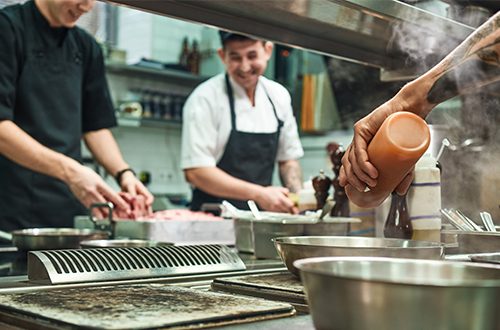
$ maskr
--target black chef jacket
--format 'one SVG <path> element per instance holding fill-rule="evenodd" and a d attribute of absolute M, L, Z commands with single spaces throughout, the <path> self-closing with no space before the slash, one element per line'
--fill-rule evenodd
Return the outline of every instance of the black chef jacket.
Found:
<path fill-rule="evenodd" d="M 91 36 L 79 28 L 51 28 L 46 20 L 41 14 L 32 0 L 24 4 L 7 7 L 0 11 L 0 120 L 11 120 L 31 136 L 46 147 L 66 155 L 81 162 L 81 138 L 83 133 L 117 125 L 105 76 L 103 57 L 99 46 Z M 83 206 L 73 195 L 67 185 L 56 179 L 27 169 L 14 163 L 0 155 L 0 229 L 5 230 L 32 227 L 72 227 L 73 217 L 86 212 Z"/>

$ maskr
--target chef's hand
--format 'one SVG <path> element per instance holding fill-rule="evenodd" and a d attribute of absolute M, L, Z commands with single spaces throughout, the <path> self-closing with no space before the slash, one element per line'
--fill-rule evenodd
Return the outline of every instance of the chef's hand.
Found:
<path fill-rule="evenodd" d="M 88 208 L 95 203 L 104 203 L 108 201 L 112 202 L 115 207 L 123 209 L 128 213 L 131 211 L 129 206 L 112 188 L 108 186 L 98 174 L 91 169 L 80 164 L 79 166 L 75 167 L 67 182 L 66 182 L 72 192 L 83 205 Z M 94 215 L 99 218 L 106 218 L 108 214 L 107 209 L 101 208 L 94 208 Z"/>
<path fill-rule="evenodd" d="M 341 186 L 351 185 L 362 193 L 367 187 L 375 187 L 377 183 L 378 171 L 368 159 L 367 146 L 386 118 L 393 113 L 400 111 L 405 111 L 406 104 L 402 95 L 399 92 L 396 96 L 373 111 L 368 115 L 358 121 L 354 126 L 354 137 L 343 158 L 339 176 L 339 182 Z M 396 192 L 401 195 L 407 192 L 413 178 L 413 171 L 411 171 L 396 188 Z"/>
<path fill-rule="evenodd" d="M 269 211 L 298 214 L 298 209 L 294 205 L 293 201 L 288 197 L 289 191 L 288 189 L 283 187 L 268 186 L 262 188 L 259 195 L 255 200 L 261 209 Z"/>
<path fill-rule="evenodd" d="M 128 193 L 132 196 L 140 195 L 144 196 L 146 204 L 148 207 L 152 205 L 154 199 L 153 195 L 149 192 L 139 179 L 131 172 L 127 170 L 121 177 L 120 181 L 121 190 Z"/>

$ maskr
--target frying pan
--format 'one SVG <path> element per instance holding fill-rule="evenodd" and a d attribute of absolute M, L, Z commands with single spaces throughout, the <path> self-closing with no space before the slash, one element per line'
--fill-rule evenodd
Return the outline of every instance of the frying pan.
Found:
<path fill-rule="evenodd" d="M 173 243 L 165 242 L 159 242 L 150 240 L 128 239 L 116 239 L 114 240 L 90 240 L 82 241 L 79 245 L 83 248 L 108 248 L 131 247 L 145 247 L 166 246 L 173 245 Z"/>
<path fill-rule="evenodd" d="M 80 248 L 80 242 L 85 240 L 98 239 L 105 239 L 109 237 L 109 232 L 87 229 L 63 228 L 32 228 L 30 229 L 26 229 L 16 230 L 11 233 L 12 234 L 0 231 L 0 238 L 9 241 L 20 250 L 24 251 L 37 250 L 64 249 L 75 249 Z"/>

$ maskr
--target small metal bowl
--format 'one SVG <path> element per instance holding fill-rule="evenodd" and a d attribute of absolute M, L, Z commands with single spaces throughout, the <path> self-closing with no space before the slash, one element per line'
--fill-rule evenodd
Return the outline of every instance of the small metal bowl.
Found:
<path fill-rule="evenodd" d="M 493 330 L 500 329 L 500 317 L 497 309 L 500 304 L 500 266 L 494 265 L 447 261 L 367 257 L 324 257 L 299 260 L 293 264 L 299 269 L 314 323 L 315 329 L 353 329 L 418 330 L 416 329 Z"/>
<path fill-rule="evenodd" d="M 116 240 L 90 240 L 82 241 L 79 245 L 83 248 L 110 248 L 133 247 L 147 247 L 164 246 L 173 245 L 173 243 L 165 242 L 160 242 L 149 240 L 127 239 L 118 239 Z"/>

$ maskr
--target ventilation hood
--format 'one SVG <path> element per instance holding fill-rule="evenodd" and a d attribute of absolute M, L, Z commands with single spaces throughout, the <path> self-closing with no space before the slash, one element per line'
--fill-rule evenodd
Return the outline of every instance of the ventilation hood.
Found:
<path fill-rule="evenodd" d="M 111 2 L 158 14 L 177 18 L 254 36 L 290 46 L 297 47 L 381 68 L 381 79 L 388 80 L 411 78 L 427 68 L 418 61 L 433 64 L 462 41 L 472 32 L 473 28 L 398 1 L 388 0 L 264 0 L 257 1 L 238 0 L 112 0 Z M 406 45 L 401 48 L 399 40 L 404 39 Z"/>

